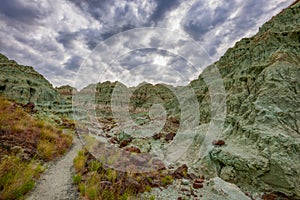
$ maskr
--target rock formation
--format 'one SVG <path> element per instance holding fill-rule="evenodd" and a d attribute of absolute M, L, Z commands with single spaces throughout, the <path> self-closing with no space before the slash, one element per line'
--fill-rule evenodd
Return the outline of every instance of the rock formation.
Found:
<path fill-rule="evenodd" d="M 35 71 L 32 67 L 19 65 L 15 61 L 11 60 L 4 56 L 5 55 L 0 54 L 0 93 L 8 98 L 24 104 L 31 102 L 35 103 L 38 106 L 48 106 L 49 108 L 56 104 L 58 104 L 60 100 L 57 92 L 49 82 L 42 75 Z"/>
<path fill-rule="evenodd" d="M 245 189 L 253 189 L 268 190 L 295 197 L 300 198 L 300 110 L 300 12 L 300 2 L 297 1 L 261 27 L 259 32 L 251 38 L 245 38 L 240 41 L 215 63 L 222 75 L 227 97 L 227 115 L 222 137 L 226 142 L 225 146 L 214 148 L 210 153 L 210 158 L 217 167 L 217 174 L 227 181 L 233 182 Z M 201 75 L 198 79 L 190 83 L 196 91 L 200 105 L 201 119 L 201 123 L 209 123 L 209 110 L 205 109 L 209 103 L 209 92 Z M 203 73 L 210 70 L 213 66 L 209 66 Z"/>
<path fill-rule="evenodd" d="M 14 61 L 9 59 L 0 53 L 0 95 L 21 104 L 33 103 L 36 109 L 41 110 L 47 110 L 52 112 L 56 114 L 67 116 L 71 116 L 72 112 L 72 108 L 71 101 L 72 97 L 70 93 L 70 89 L 68 86 L 64 86 L 57 89 L 53 88 L 52 84 L 39 73 L 32 68 L 34 67 L 20 65 Z M 68 94 L 65 92 L 69 92 Z"/>

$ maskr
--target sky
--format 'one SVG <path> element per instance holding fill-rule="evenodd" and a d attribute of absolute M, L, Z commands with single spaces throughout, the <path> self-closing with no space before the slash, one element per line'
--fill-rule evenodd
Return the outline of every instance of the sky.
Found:
<path fill-rule="evenodd" d="M 55 86 L 59 86 L 67 84 L 81 88 L 88 84 L 96 81 L 102 82 L 106 80 L 118 80 L 130 86 L 146 81 L 153 83 L 161 82 L 176 85 L 183 85 L 196 78 L 205 67 L 218 59 L 241 38 L 253 36 L 258 30 L 260 26 L 294 1 L 291 0 L 170 0 L 26 0 L 0 0 L 0 53 L 1 53 L 23 65 L 32 66 Z"/>

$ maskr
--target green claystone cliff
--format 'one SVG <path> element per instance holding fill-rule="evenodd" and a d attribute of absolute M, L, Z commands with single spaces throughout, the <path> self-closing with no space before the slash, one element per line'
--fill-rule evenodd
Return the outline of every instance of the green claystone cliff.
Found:
<path fill-rule="evenodd" d="M 236 43 L 234 47 L 228 50 L 222 58 L 214 64 L 219 68 L 222 75 L 227 95 L 227 116 L 222 137 L 226 142 L 226 146 L 214 148 L 210 153 L 210 157 L 217 169 L 216 173 L 227 181 L 233 182 L 245 189 L 253 189 L 268 190 L 282 193 L 296 198 L 300 198 L 300 96 L 300 2 L 299 1 L 283 11 L 261 27 L 259 33 L 251 38 L 246 38 Z M 201 76 L 191 84 L 197 92 L 200 105 L 201 123 L 208 123 L 210 110 L 206 109 L 209 102 L 207 87 Z M 205 70 L 210 70 L 210 66 Z"/>

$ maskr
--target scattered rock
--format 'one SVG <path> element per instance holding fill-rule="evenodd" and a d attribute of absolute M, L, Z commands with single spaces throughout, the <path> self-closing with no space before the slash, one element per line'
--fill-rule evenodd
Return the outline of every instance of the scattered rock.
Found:
<path fill-rule="evenodd" d="M 225 141 L 223 140 L 213 140 L 212 144 L 216 146 L 221 146 L 225 145 Z"/>
<path fill-rule="evenodd" d="M 203 184 L 202 183 L 194 182 L 193 184 L 193 188 L 197 189 L 202 188 L 203 188 Z"/>
<path fill-rule="evenodd" d="M 109 140 L 110 142 L 110 143 L 114 144 L 118 144 L 119 143 L 117 138 L 115 137 L 114 137 Z"/>
<path fill-rule="evenodd" d="M 175 138 L 176 133 L 169 133 L 165 135 L 165 140 L 168 142 L 172 140 L 173 140 L 174 136 Z"/>
<path fill-rule="evenodd" d="M 189 192 L 191 190 L 185 187 L 184 187 L 180 189 L 182 192 Z"/>
<path fill-rule="evenodd" d="M 194 182 L 197 183 L 203 183 L 205 181 L 202 179 L 195 179 Z"/>
<path fill-rule="evenodd" d="M 141 153 L 140 149 L 136 147 L 133 146 L 125 148 L 125 151 L 128 151 L 134 153 Z"/>
<path fill-rule="evenodd" d="M 275 200 L 277 196 L 274 194 L 264 194 L 262 197 L 263 200 Z"/>
<path fill-rule="evenodd" d="M 188 172 L 188 168 L 186 164 L 183 164 L 183 165 L 179 167 L 174 171 L 172 175 L 173 175 L 174 178 L 178 178 L 179 179 L 188 177 L 187 176 Z"/>
<path fill-rule="evenodd" d="M 125 147 L 126 146 L 131 142 L 132 142 L 132 138 L 127 139 L 122 141 L 121 142 L 119 146 L 121 148 Z"/>
<path fill-rule="evenodd" d="M 187 179 L 182 179 L 181 183 L 183 184 L 181 185 L 188 185 L 189 184 L 189 180 Z"/>
<path fill-rule="evenodd" d="M 189 172 L 188 177 L 193 180 L 196 179 L 197 179 L 197 175 L 194 174 L 194 173 L 190 173 Z"/>
<path fill-rule="evenodd" d="M 163 135 L 161 132 L 159 133 L 157 133 L 152 136 L 152 138 L 156 140 L 160 139 Z"/>

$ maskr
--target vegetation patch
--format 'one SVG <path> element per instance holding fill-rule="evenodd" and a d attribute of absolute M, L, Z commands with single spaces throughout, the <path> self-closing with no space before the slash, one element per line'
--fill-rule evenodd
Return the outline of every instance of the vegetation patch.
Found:
<path fill-rule="evenodd" d="M 23 195 L 34 187 L 35 182 L 34 180 L 39 177 L 40 173 L 43 172 L 43 167 L 34 160 L 30 162 L 25 162 L 21 161 L 18 157 L 14 156 L 10 156 L 2 159 L 0 165 L 0 199 L 20 199 Z"/>
<path fill-rule="evenodd" d="M 43 162 L 52 160 L 61 155 L 71 146 L 73 139 L 72 133 L 65 133 L 62 129 L 55 125 L 34 117 L 35 112 L 29 112 L 20 105 L 17 104 L 0 97 L 0 161 L 0 199 L 22 199 L 26 193 L 34 187 L 35 181 L 43 170 L 42 164 Z"/>
<path fill-rule="evenodd" d="M 97 199 L 102 200 L 112 200 L 119 199 L 117 200 L 139 199 L 139 194 L 145 192 L 150 192 L 153 187 L 165 187 L 173 182 L 173 178 L 171 174 L 165 170 L 161 170 L 156 172 L 142 173 L 144 174 L 137 173 L 118 171 L 104 166 L 101 162 L 97 160 L 90 154 L 86 151 L 79 151 L 77 156 L 74 160 L 74 165 L 77 175 L 73 177 L 74 183 L 78 185 L 78 190 L 83 198 L 93 200 Z"/>

